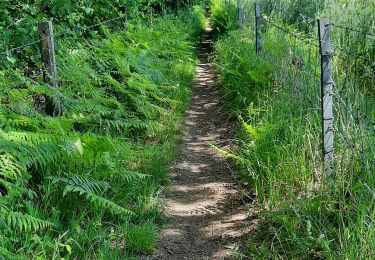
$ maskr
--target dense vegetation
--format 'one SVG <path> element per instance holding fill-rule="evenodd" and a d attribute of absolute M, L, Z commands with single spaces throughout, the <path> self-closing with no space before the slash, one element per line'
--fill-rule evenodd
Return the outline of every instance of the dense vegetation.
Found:
<path fill-rule="evenodd" d="M 334 60 L 335 100 L 335 114 L 336 156 L 335 175 L 325 176 L 321 153 L 320 84 L 320 68 L 316 25 L 315 18 L 327 16 L 338 25 L 353 27 L 370 34 L 374 31 L 373 16 L 373 5 L 368 1 L 303 1 L 261 1 L 264 16 L 261 33 L 264 50 L 260 56 L 256 54 L 254 46 L 254 1 L 244 1 L 245 24 L 241 28 L 236 24 L 234 7 L 223 6 L 223 1 L 212 0 L 213 28 L 222 33 L 215 45 L 215 59 L 222 83 L 222 91 L 234 116 L 239 120 L 238 138 L 241 144 L 236 154 L 229 155 L 237 160 L 241 169 L 241 179 L 246 189 L 254 194 L 256 232 L 251 234 L 243 253 L 250 258 L 265 259 L 370 259 L 375 255 L 375 207 L 374 202 L 375 180 L 374 176 L 375 138 L 371 122 L 375 122 L 375 107 L 372 94 L 373 88 L 373 68 L 361 59 L 350 62 L 357 55 L 373 58 L 373 41 L 357 33 L 332 26 L 333 36 L 337 56 Z M 338 48 L 344 48 L 354 53 L 345 63 L 340 57 L 346 55 Z M 279 29 L 266 23 L 266 18 L 285 29 Z M 348 108 L 358 111 L 358 115 Z M 315 41 L 311 44 L 310 37 Z"/>
<path fill-rule="evenodd" d="M 0 259 L 127 259 L 154 250 L 158 227 L 162 220 L 158 204 L 160 186 L 167 183 L 166 168 L 176 152 L 174 148 L 182 117 L 189 98 L 189 87 L 193 81 L 197 59 L 195 49 L 202 33 L 204 21 L 203 7 L 190 7 L 203 1 L 191 0 L 81 1 L 1 1 L 0 30 Z M 375 50 L 372 36 L 375 28 L 372 17 L 375 10 L 371 0 L 347 1 L 261 0 L 263 21 L 261 29 L 263 52 L 257 56 L 254 47 L 254 0 L 243 1 L 243 25 L 236 22 L 236 5 L 228 6 L 229 1 L 211 0 L 212 23 L 216 36 L 214 59 L 221 80 L 223 96 L 229 109 L 238 121 L 238 149 L 232 154 L 222 153 L 238 161 L 242 186 L 254 197 L 251 222 L 255 228 L 242 251 L 245 257 L 260 259 L 286 258 L 297 259 L 372 259 L 375 251 L 375 138 L 373 130 L 375 118 L 374 83 L 374 64 L 367 60 L 374 60 Z M 333 21 L 332 40 L 335 46 L 334 71 L 335 89 L 335 173 L 330 176 L 326 176 L 321 153 L 320 69 L 315 20 L 319 17 L 328 17 Z M 59 87 L 55 89 L 43 83 L 43 69 L 38 42 L 16 50 L 12 48 L 37 40 L 37 22 L 45 19 L 52 20 L 55 28 Z M 91 26 L 116 17 L 122 18 L 101 26 Z M 124 24 L 125 13 L 121 6 L 126 6 L 128 23 Z"/>
<path fill-rule="evenodd" d="M 43 83 L 37 46 L 1 55 L 0 71 L 0 259 L 122 259 L 153 250 L 157 231 L 156 225 L 161 218 L 157 201 L 160 185 L 166 182 L 166 166 L 173 156 L 175 139 L 189 94 L 189 88 L 194 78 L 196 61 L 195 48 L 203 28 L 203 9 L 199 7 L 178 10 L 177 14 L 166 12 L 146 21 L 134 15 L 128 24 L 115 23 L 99 27 L 84 33 L 78 31 L 84 26 L 118 15 L 117 7 L 121 1 L 66 1 L 36 1 L 24 2 L 2 1 L 1 26 L 1 50 L 26 43 L 35 38 L 36 30 L 29 30 L 28 24 L 43 18 L 52 18 L 60 23 L 56 28 L 78 32 L 65 37 L 56 37 L 58 71 L 60 88 L 52 89 Z M 132 1 L 132 14 L 147 12 L 150 1 Z M 63 113 L 60 118 L 52 116 L 50 104 L 57 100 Z M 169 1 L 164 1 L 166 8 Z"/>
<path fill-rule="evenodd" d="M 309 34 L 317 35 L 316 26 L 316 18 L 327 18 L 331 21 L 332 25 L 333 40 L 335 44 L 335 51 L 340 54 L 340 47 L 346 50 L 369 59 L 374 60 L 375 50 L 373 42 L 373 37 L 375 29 L 375 25 L 372 18 L 375 8 L 372 0 L 347 1 L 343 0 L 335 0 L 331 1 L 323 0 L 310 1 L 306 0 L 299 0 L 295 1 L 287 0 L 276 1 L 272 0 L 261 0 L 257 2 L 262 3 L 263 12 L 271 18 L 277 19 L 286 24 L 290 25 L 294 28 Z M 355 31 L 349 29 L 351 28 Z"/>

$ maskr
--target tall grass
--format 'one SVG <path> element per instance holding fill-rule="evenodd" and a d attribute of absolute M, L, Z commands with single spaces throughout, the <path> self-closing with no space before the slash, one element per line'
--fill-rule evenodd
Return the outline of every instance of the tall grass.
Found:
<path fill-rule="evenodd" d="M 353 66 L 344 63 L 338 58 L 334 60 L 335 80 L 337 84 L 334 95 L 335 105 L 336 163 L 334 176 L 325 176 L 321 155 L 321 139 L 319 58 L 317 48 L 303 38 L 290 36 L 270 26 L 265 26 L 262 31 L 264 51 L 260 56 L 256 55 L 254 48 L 254 30 L 245 28 L 230 31 L 215 43 L 215 60 L 222 83 L 223 94 L 228 102 L 228 106 L 239 120 L 240 128 L 238 135 L 241 144 L 236 154 L 241 171 L 241 180 L 255 196 L 259 211 L 256 231 L 251 236 L 244 251 L 247 256 L 260 259 L 273 258 L 309 259 L 313 258 L 344 259 L 371 259 L 375 252 L 375 234 L 374 230 L 375 208 L 374 201 L 375 179 L 373 175 L 375 154 L 373 147 L 375 138 L 369 123 L 359 119 L 345 104 L 359 110 L 358 114 L 363 115 L 363 102 L 368 100 L 367 115 L 374 120 L 375 107 L 372 98 L 365 91 L 372 80 L 365 80 L 360 84 L 354 83 L 363 78 L 363 74 L 356 74 Z M 292 32 L 304 34 L 310 30 L 310 25 L 301 28 L 284 23 L 295 23 L 285 18 L 291 17 L 297 5 L 303 11 L 314 9 L 314 13 L 320 11 L 310 6 L 311 2 L 305 5 L 281 1 L 290 12 L 284 19 L 274 20 Z M 347 98 L 343 103 L 338 99 L 343 96 Z"/>
<path fill-rule="evenodd" d="M 314 1 L 302 0 L 293 1 L 289 0 L 274 1 L 266 0 L 255 1 L 251 0 L 244 3 L 250 3 L 257 2 L 261 3 L 264 14 L 274 19 L 279 19 L 284 23 L 293 25 L 301 30 L 311 28 L 316 25 L 316 19 L 321 18 L 328 18 L 332 24 L 357 30 L 357 32 L 338 27 L 333 26 L 332 30 L 334 41 L 337 47 L 344 48 L 353 53 L 364 56 L 370 59 L 374 59 L 375 51 L 373 41 L 373 37 L 368 37 L 364 34 L 374 35 L 375 29 L 375 25 L 373 17 L 375 10 L 375 6 L 371 0 L 358 0 L 354 1 L 336 0 L 329 1 L 319 0 Z"/>

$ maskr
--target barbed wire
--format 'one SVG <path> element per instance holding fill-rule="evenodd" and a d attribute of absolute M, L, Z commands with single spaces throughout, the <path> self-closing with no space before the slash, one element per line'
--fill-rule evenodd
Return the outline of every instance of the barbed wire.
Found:
<path fill-rule="evenodd" d="M 286 28 L 284 28 L 281 26 L 274 23 L 268 19 L 267 19 L 263 17 L 263 20 L 273 27 L 286 34 L 294 37 L 302 41 L 309 41 L 308 44 L 310 44 L 315 47 L 319 48 L 319 45 L 311 41 L 313 40 L 317 42 L 318 40 L 318 38 L 312 36 L 307 34 L 299 34 L 292 32 Z"/>
<path fill-rule="evenodd" d="M 338 24 L 332 23 L 333 26 L 341 29 L 348 30 L 361 34 L 362 34 L 373 39 L 374 37 L 375 39 L 375 34 L 370 33 L 358 29 L 345 26 Z M 285 10 L 285 9 L 279 7 L 271 6 L 270 10 L 268 10 L 272 12 L 279 13 L 281 18 L 282 17 L 283 17 Z M 307 21 L 311 23 L 315 21 L 316 21 L 316 19 L 304 14 L 300 13 L 298 15 L 304 20 L 302 21 Z M 268 9 L 270 6 L 271 5 L 267 5 Z"/>
<path fill-rule="evenodd" d="M 365 57 L 358 55 L 355 53 L 347 50 L 343 48 L 332 43 L 331 44 L 333 48 L 338 50 L 343 53 L 344 53 L 348 56 L 350 56 L 356 60 L 360 60 L 364 61 L 370 65 L 374 66 L 375 62 Z M 337 54 L 335 51 L 334 56 L 344 59 L 346 59 L 345 58 Z"/>
<path fill-rule="evenodd" d="M 364 169 L 369 173 L 374 173 L 375 158 L 365 150 L 370 148 L 370 143 L 366 142 L 367 138 L 374 140 L 375 134 L 375 121 L 372 115 L 375 111 L 375 106 L 373 90 L 375 74 L 375 61 L 371 60 L 370 55 L 356 50 L 348 50 L 345 42 L 350 41 L 345 36 L 343 40 L 333 39 L 330 44 L 333 48 L 332 57 L 335 70 L 333 78 L 340 82 L 345 80 L 344 84 L 340 83 L 337 85 L 333 82 L 334 86 L 332 95 L 333 99 L 338 101 L 333 103 L 333 108 L 337 114 L 338 123 L 335 123 L 335 130 L 340 137 L 341 143 L 346 149 L 350 149 L 359 148 L 356 158 Z M 321 69 L 321 64 L 314 59 L 321 55 L 315 51 L 317 56 L 313 57 L 314 61 L 310 62 L 310 52 L 308 58 L 310 65 L 301 69 L 291 70 L 290 64 L 281 72 L 289 74 L 284 78 L 291 79 L 291 77 L 302 77 L 303 82 L 308 82 L 306 85 L 314 84 L 314 87 L 301 88 L 301 81 L 296 81 L 295 87 L 297 91 L 298 99 L 300 95 L 305 99 L 301 103 L 307 103 L 307 109 L 311 109 L 319 104 L 314 95 L 321 99 L 320 88 L 314 88 L 315 84 L 311 81 L 317 82 L 322 78 L 317 68 Z M 297 23 L 292 28 L 281 21 L 284 16 L 278 16 L 279 10 L 275 10 L 275 15 L 266 16 L 262 17 L 264 22 L 271 27 L 275 28 L 282 33 L 295 38 L 301 42 L 308 43 L 311 45 L 309 52 L 316 47 L 320 50 L 320 44 L 325 43 L 317 37 L 317 23 L 313 24 L 314 19 L 299 13 L 303 20 L 314 26 L 314 34 L 316 31 L 316 36 L 311 35 L 312 28 L 308 26 L 307 31 L 295 31 L 295 27 L 299 28 Z M 357 36 L 365 41 L 369 38 L 375 37 L 373 33 L 360 30 L 331 23 L 332 27 L 348 30 L 360 34 L 362 34 Z M 288 60 L 292 59 L 287 52 L 285 57 L 277 56 L 273 57 L 272 50 L 263 50 L 261 55 L 272 64 L 278 62 L 286 58 Z M 290 53 L 294 54 L 300 51 L 304 52 L 306 48 L 301 44 L 292 41 L 288 42 L 288 38 L 280 37 L 277 41 L 284 41 L 288 48 L 294 48 Z M 302 53 L 301 60 L 306 62 L 306 53 Z M 356 133 L 351 136 L 346 136 L 346 131 Z M 342 59 L 343 63 L 336 63 L 335 58 Z M 344 128 L 340 129 L 341 123 Z M 259 27 L 261 33 L 264 31 Z M 282 62 L 280 66 L 285 66 Z"/>
<path fill-rule="evenodd" d="M 13 48 L 10 49 L 6 51 L 0 53 L 0 55 L 8 55 L 8 54 L 16 51 L 19 50 L 27 48 L 35 44 L 40 43 L 40 42 L 50 38 L 53 36 L 49 36 L 38 40 L 35 40 L 26 44 Z"/>
<path fill-rule="evenodd" d="M 371 34 L 367 32 L 360 30 L 359 30 L 355 28 L 348 27 L 333 23 L 331 23 L 332 26 L 338 28 L 351 31 L 354 32 L 367 36 L 371 38 L 375 38 L 375 34 Z"/>
<path fill-rule="evenodd" d="M 49 39 L 53 37 L 56 38 L 65 35 L 73 34 L 79 32 L 84 32 L 97 27 L 103 25 L 116 21 L 117 21 L 124 18 L 122 17 L 117 17 L 111 19 L 94 24 L 75 31 L 64 31 L 47 37 L 32 41 L 23 45 L 18 46 L 5 51 L 1 52 L 0 53 L 1 56 L 6 55 L 7 57 L 10 53 L 27 48 L 31 46 L 39 43 L 45 40 Z"/>

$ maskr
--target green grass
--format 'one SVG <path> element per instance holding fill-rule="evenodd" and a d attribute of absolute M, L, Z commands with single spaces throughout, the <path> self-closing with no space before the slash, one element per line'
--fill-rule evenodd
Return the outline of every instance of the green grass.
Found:
<path fill-rule="evenodd" d="M 253 259 L 369 259 L 375 254 L 374 219 L 375 219 L 373 161 L 375 153 L 373 147 L 374 137 L 366 128 L 366 123 L 360 123 L 353 118 L 341 103 L 336 103 L 334 112 L 336 117 L 335 127 L 336 169 L 334 176 L 326 177 L 322 163 L 320 140 L 321 129 L 320 114 L 320 100 L 319 57 L 316 49 L 302 40 L 286 36 L 274 28 L 268 27 L 262 33 L 265 52 L 257 57 L 254 48 L 254 32 L 250 29 L 232 30 L 223 35 L 215 44 L 215 60 L 222 84 L 222 92 L 227 102 L 228 108 L 238 120 L 240 128 L 238 135 L 240 145 L 235 155 L 241 172 L 240 177 L 242 182 L 255 197 L 254 209 L 257 213 L 256 230 L 245 243 L 242 254 Z M 337 96 L 345 96 L 350 104 L 364 108 L 362 103 L 366 98 L 365 93 L 357 90 L 368 87 L 369 81 L 362 81 L 363 86 L 353 85 L 360 76 L 354 73 L 352 67 L 344 64 L 338 58 L 334 63 L 335 79 L 337 86 L 335 93 L 335 102 L 339 102 Z M 296 60 L 304 60 L 303 70 L 294 64 Z M 346 91 L 341 92 L 346 75 L 351 75 L 346 84 Z M 369 115 L 373 114 L 375 110 L 373 103 L 369 103 Z M 348 138 L 356 149 L 346 143 Z"/>
<path fill-rule="evenodd" d="M 158 224 L 163 220 L 158 205 L 159 186 L 167 183 L 167 166 L 176 153 L 176 139 L 190 94 L 190 87 L 194 78 L 197 59 L 196 48 L 203 30 L 204 20 L 203 8 L 195 7 L 179 12 L 178 16 L 171 15 L 155 19 L 152 25 L 129 23 L 126 31 L 113 30 L 109 27 L 102 27 L 86 39 L 70 37 L 56 40 L 60 89 L 50 89 L 39 75 L 30 75 L 30 71 L 38 71 L 38 63 L 32 69 L 17 62 L 2 62 L 0 73 L 0 193 L 0 258 L 11 259 L 123 259 L 135 257 L 141 253 L 151 252 L 154 248 Z M 51 117 L 51 104 L 56 100 L 60 102 L 63 112 L 61 117 Z"/>
<path fill-rule="evenodd" d="M 152 252 L 155 247 L 156 243 L 156 239 L 157 231 L 155 225 L 149 222 L 137 226 L 133 225 L 126 227 L 124 232 L 125 236 L 125 241 L 127 248 L 131 251 L 136 253 L 147 252 Z"/>
<path fill-rule="evenodd" d="M 224 5 L 218 1 L 210 1 L 211 20 L 213 29 L 214 35 L 219 35 L 227 32 L 233 29 L 237 26 L 237 22 L 235 18 L 236 16 L 236 10 L 234 5 L 230 6 L 229 5 Z"/>

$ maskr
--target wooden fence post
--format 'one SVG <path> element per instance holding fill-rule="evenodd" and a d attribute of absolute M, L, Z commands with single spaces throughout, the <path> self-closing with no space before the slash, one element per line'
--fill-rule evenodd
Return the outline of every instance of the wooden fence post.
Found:
<path fill-rule="evenodd" d="M 51 21 L 43 21 L 38 23 L 38 31 L 40 39 L 42 60 L 44 64 L 44 72 L 43 74 L 44 78 L 44 82 L 54 88 L 58 88 L 59 84 L 57 78 L 57 72 L 55 52 L 54 39 L 53 29 Z M 62 114 L 59 97 L 55 97 L 57 98 L 51 102 L 53 107 L 54 108 L 50 109 L 54 111 L 47 111 L 56 116 L 58 116 Z"/>
<path fill-rule="evenodd" d="M 55 50 L 53 32 L 52 21 L 43 21 L 38 23 L 38 30 L 41 41 L 41 52 L 42 58 L 44 65 L 45 70 L 44 75 L 44 81 L 51 86 L 56 88 L 59 86 L 57 80 L 57 70 L 56 65 Z"/>
<path fill-rule="evenodd" d="M 237 0 L 237 20 L 240 22 L 238 23 L 242 23 L 242 4 L 241 0 Z"/>
<path fill-rule="evenodd" d="M 258 54 L 262 51 L 261 40 L 260 28 L 261 18 L 261 10 L 260 5 L 259 3 L 255 3 L 255 20 L 256 34 L 255 32 L 256 39 L 255 44 L 256 49 L 256 53 Z"/>
<path fill-rule="evenodd" d="M 322 125 L 322 144 L 325 168 L 326 173 L 330 176 L 333 172 L 334 156 L 334 131 L 333 100 L 333 90 L 332 67 L 332 47 L 330 39 L 330 30 L 331 26 L 328 19 L 318 19 L 318 28 L 320 49 L 321 61 L 321 103 Z"/>

